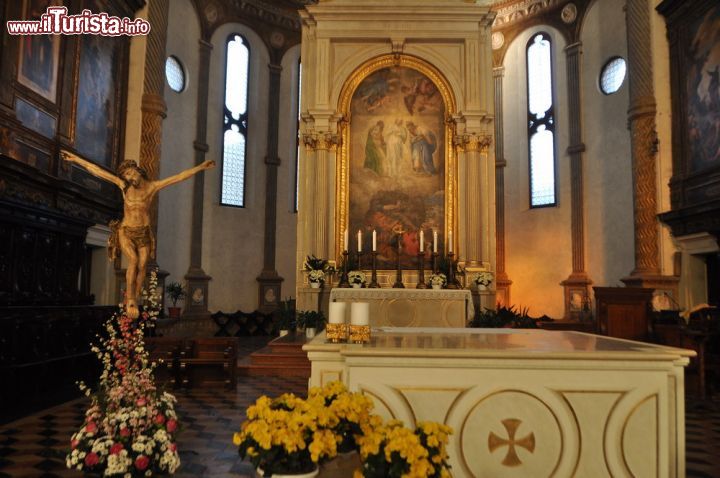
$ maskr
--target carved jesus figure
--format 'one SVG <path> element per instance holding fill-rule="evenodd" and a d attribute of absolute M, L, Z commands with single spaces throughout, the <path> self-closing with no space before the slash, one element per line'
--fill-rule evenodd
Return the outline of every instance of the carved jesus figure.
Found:
<path fill-rule="evenodd" d="M 64 151 L 60 154 L 64 160 L 78 165 L 97 177 L 113 183 L 121 189 L 123 195 L 124 209 L 122 220 L 110 222 L 111 234 L 108 251 L 111 260 L 116 259 L 118 246 L 127 259 L 126 281 L 127 285 L 125 302 L 127 316 L 134 319 L 140 315 L 137 302 L 142 290 L 148 260 L 155 256 L 155 242 L 150 221 L 150 210 L 153 199 L 160 189 L 188 179 L 197 173 L 215 166 L 215 162 L 209 159 L 201 164 L 164 179 L 158 180 L 149 180 L 145 171 L 134 160 L 124 160 L 118 167 L 117 176 L 104 169 L 73 154 Z"/>

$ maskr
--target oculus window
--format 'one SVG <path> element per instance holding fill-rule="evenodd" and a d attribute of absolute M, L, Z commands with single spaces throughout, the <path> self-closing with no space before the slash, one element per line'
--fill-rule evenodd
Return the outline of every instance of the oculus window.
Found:
<path fill-rule="evenodd" d="M 178 58 L 174 56 L 169 56 L 166 60 L 165 71 L 166 79 L 169 86 L 172 90 L 178 93 L 184 91 L 186 84 L 186 76 L 184 67 Z"/>
<path fill-rule="evenodd" d="M 600 89 L 606 96 L 617 92 L 623 84 L 626 74 L 626 63 L 624 59 L 620 57 L 614 57 L 607 61 L 601 70 L 599 81 Z"/>

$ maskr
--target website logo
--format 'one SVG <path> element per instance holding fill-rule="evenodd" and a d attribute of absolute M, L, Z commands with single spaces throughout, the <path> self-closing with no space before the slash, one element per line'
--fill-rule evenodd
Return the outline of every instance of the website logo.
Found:
<path fill-rule="evenodd" d="M 29 20 L 7 21 L 7 27 L 9 35 L 75 35 L 86 34 L 108 36 L 125 36 L 147 35 L 151 29 L 150 23 L 146 20 L 141 18 L 133 19 L 126 17 L 111 16 L 106 13 L 100 13 L 96 14 L 87 9 L 76 15 L 68 15 L 68 9 L 64 6 L 52 6 L 47 8 L 46 13 L 42 14 L 39 20 Z"/>

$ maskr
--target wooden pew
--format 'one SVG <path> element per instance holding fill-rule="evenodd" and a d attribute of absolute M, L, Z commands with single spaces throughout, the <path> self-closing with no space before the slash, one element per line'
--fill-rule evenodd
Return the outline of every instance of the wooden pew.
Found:
<path fill-rule="evenodd" d="M 195 387 L 201 385 L 223 385 L 229 388 L 234 388 L 238 382 L 236 376 L 238 353 L 238 339 L 234 337 L 215 337 L 211 338 L 198 338 L 186 340 L 191 344 L 190 353 L 179 360 L 180 364 L 181 386 L 186 387 Z"/>
<path fill-rule="evenodd" d="M 150 360 L 157 363 L 154 373 L 156 383 L 160 386 L 164 385 L 174 388 L 180 386 L 180 359 L 188 355 L 188 345 L 184 339 L 168 337 L 145 337 L 145 344 Z"/>

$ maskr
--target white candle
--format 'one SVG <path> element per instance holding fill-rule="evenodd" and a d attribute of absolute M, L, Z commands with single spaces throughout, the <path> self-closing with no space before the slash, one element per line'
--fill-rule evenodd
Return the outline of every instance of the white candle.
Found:
<path fill-rule="evenodd" d="M 420 232 L 419 241 L 420 242 L 419 246 L 419 250 L 421 253 L 424 252 L 424 232 L 421 228 Z"/>
<path fill-rule="evenodd" d="M 374 253 L 377 249 L 377 239 L 376 230 L 373 230 L 372 237 L 372 250 Z"/>
<path fill-rule="evenodd" d="M 451 253 L 453 252 L 452 246 L 453 248 L 452 237 L 452 231 L 449 231 L 448 234 L 448 252 Z"/>
<path fill-rule="evenodd" d="M 437 253 L 437 238 L 438 240 L 437 230 L 433 230 L 433 252 L 436 253 Z"/>
<path fill-rule="evenodd" d="M 344 250 L 347 251 L 348 249 L 348 232 L 347 227 L 344 231 Z"/>
<path fill-rule="evenodd" d="M 362 234 L 361 230 L 358 230 L 357 237 L 357 250 L 358 252 L 362 252 Z"/>
<path fill-rule="evenodd" d="M 365 302 L 351 302 L 351 314 L 350 321 L 351 325 L 369 325 L 369 303 Z"/>
<path fill-rule="evenodd" d="M 346 316 L 346 302 L 329 302 L 329 324 L 344 324 L 346 321 L 345 314 Z"/>

